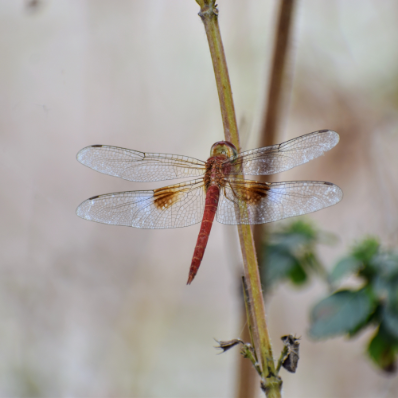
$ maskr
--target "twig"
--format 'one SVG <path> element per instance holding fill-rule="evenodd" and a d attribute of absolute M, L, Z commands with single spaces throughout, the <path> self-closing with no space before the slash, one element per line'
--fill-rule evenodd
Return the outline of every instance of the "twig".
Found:
<path fill-rule="evenodd" d="M 277 364 L 276 371 L 278 374 L 282 366 L 283 361 L 285 360 L 288 354 L 288 347 L 286 346 L 284 346 L 282 350 L 279 358 Z"/>
<path fill-rule="evenodd" d="M 283 109 L 283 95 L 287 88 L 285 80 L 286 74 L 286 62 L 288 55 L 289 41 L 293 18 L 295 0 L 281 0 L 280 4 L 278 20 L 275 34 L 272 64 L 269 79 L 269 84 L 267 98 L 265 103 L 264 116 L 260 133 L 260 139 L 259 146 L 262 147 L 273 145 L 277 143 L 277 135 Z M 263 263 L 261 251 L 263 237 L 267 231 L 264 225 L 254 225 L 253 233 L 255 239 L 256 247 L 258 248 L 257 255 L 261 264 Z M 272 181 L 272 177 L 268 177 L 268 181 Z"/>
<path fill-rule="evenodd" d="M 251 363 L 245 358 L 241 355 L 239 355 L 239 362 L 237 370 L 237 381 L 236 398 L 252 398 L 257 397 L 258 385 L 259 380 L 258 376 Z M 244 326 L 243 332 L 241 337 L 245 341 L 249 341 L 251 337 L 250 336 L 248 327 L 245 319 L 243 324 Z M 243 309 L 241 311 L 241 318 L 245 317 L 245 313 Z"/>
<path fill-rule="evenodd" d="M 247 327 L 249 332 L 251 344 L 254 346 L 254 341 L 252 331 L 252 324 L 253 322 L 252 317 L 253 311 L 251 307 L 251 303 L 249 299 L 248 289 L 245 277 L 243 275 L 242 278 L 242 285 L 243 293 L 245 308 L 247 316 Z M 256 360 L 258 360 L 257 357 Z"/>
<path fill-rule="evenodd" d="M 281 117 L 283 110 L 282 102 L 283 97 L 286 73 L 286 62 L 288 54 L 288 49 L 290 33 L 292 25 L 294 6 L 295 0 L 281 0 L 277 27 L 275 35 L 272 64 L 269 80 L 269 86 L 266 105 L 264 112 L 264 117 L 260 134 L 260 147 L 267 146 L 275 144 L 277 134 Z"/>
<path fill-rule="evenodd" d="M 265 316 L 265 311 L 257 262 L 251 227 L 247 225 L 242 225 L 238 227 L 244 265 L 244 271 L 249 299 L 251 303 L 252 313 L 246 315 L 252 319 L 252 331 L 256 354 L 260 361 L 263 378 L 266 382 L 265 390 L 268 398 L 280 398 L 281 379 L 277 377 L 268 332 Z M 204 24 L 214 69 L 219 98 L 224 129 L 225 139 L 233 143 L 240 152 L 240 144 L 231 88 L 225 56 L 218 23 L 218 11 L 215 4 L 215 0 L 196 0 L 201 8 L 199 14 Z"/>

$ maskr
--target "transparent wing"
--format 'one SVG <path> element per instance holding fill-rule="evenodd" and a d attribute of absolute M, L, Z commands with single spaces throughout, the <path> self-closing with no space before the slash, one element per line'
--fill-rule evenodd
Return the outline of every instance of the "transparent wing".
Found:
<path fill-rule="evenodd" d="M 243 168 L 244 173 L 248 175 L 269 175 L 285 171 L 305 163 L 322 155 L 327 151 L 333 148 L 339 141 L 339 136 L 336 132 L 329 130 L 320 130 L 301 136 L 280 144 L 256 149 L 243 152 L 235 159 L 229 159 L 228 162 L 233 162 L 237 167 L 230 174 L 240 174 Z"/>
<path fill-rule="evenodd" d="M 154 190 L 149 190 L 113 193 L 93 197 L 85 201 L 79 205 L 76 211 L 78 216 L 87 220 L 108 224 L 129 226 L 139 228 L 159 229 L 166 228 L 176 228 L 189 226 L 200 222 L 203 216 L 205 199 L 205 192 L 202 178 L 183 183 L 173 185 Z"/>
<path fill-rule="evenodd" d="M 122 178 L 131 181 L 149 182 L 188 177 L 197 177 L 203 175 L 205 171 L 205 162 L 185 156 L 168 154 L 146 153 L 118 147 L 102 145 L 92 145 L 84 148 L 77 153 L 77 160 L 84 165 L 105 174 Z"/>
<path fill-rule="evenodd" d="M 223 224 L 259 224 L 271 222 L 286 218 L 314 212 L 333 205 L 337 203 L 341 200 L 343 195 L 341 189 L 337 186 L 328 182 L 306 181 L 281 182 L 273 183 L 262 183 L 240 179 L 231 179 L 224 188 L 221 188 L 220 200 L 216 216 L 217 221 Z"/>

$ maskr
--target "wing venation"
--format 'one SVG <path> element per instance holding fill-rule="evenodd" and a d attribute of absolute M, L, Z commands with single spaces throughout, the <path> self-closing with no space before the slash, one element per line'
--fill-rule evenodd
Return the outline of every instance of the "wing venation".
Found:
<path fill-rule="evenodd" d="M 339 202 L 343 198 L 342 190 L 337 186 L 331 183 L 314 181 L 302 181 L 267 183 L 262 183 L 241 179 L 231 179 L 229 183 L 225 187 L 221 189 L 219 205 L 216 216 L 216 220 L 223 224 L 261 224 L 276 221 L 287 218 L 311 213 L 333 205 Z"/>
<path fill-rule="evenodd" d="M 173 185 L 154 190 L 147 190 L 112 193 L 93 197 L 85 201 L 79 205 L 76 211 L 78 216 L 87 220 L 108 224 L 128 226 L 139 228 L 157 229 L 186 227 L 200 222 L 203 216 L 205 200 L 205 191 L 203 185 L 203 179 L 199 179 L 183 183 Z"/>
<path fill-rule="evenodd" d="M 236 167 L 232 173 L 239 174 L 243 171 L 246 175 L 269 175 L 285 171 L 305 163 L 322 155 L 327 151 L 333 148 L 339 141 L 339 136 L 335 131 L 329 130 L 320 130 L 290 140 L 280 144 L 246 151 L 239 154 L 237 159 L 228 159 L 238 166 L 241 164 L 242 168 Z"/>
<path fill-rule="evenodd" d="M 198 177 L 204 174 L 205 170 L 205 162 L 201 161 L 197 159 L 179 155 L 152 153 L 146 153 L 118 147 L 102 145 L 92 145 L 84 148 L 77 153 L 77 160 L 84 165 L 104 174 L 119 177 L 129 181 L 146 182 L 160 181 L 178 178 L 193 177 Z"/>

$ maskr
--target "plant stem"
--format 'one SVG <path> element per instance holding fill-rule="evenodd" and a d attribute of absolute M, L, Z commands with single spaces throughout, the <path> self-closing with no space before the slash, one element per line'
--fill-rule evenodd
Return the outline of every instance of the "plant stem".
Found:
<path fill-rule="evenodd" d="M 264 117 L 260 134 L 260 147 L 267 146 L 275 144 L 276 138 L 283 109 L 283 98 L 286 75 L 286 62 L 288 54 L 289 41 L 293 18 L 294 4 L 295 0 L 281 0 L 280 5 L 278 21 L 275 34 L 272 64 L 269 80 L 269 86 L 266 105 L 264 112 Z"/>
<path fill-rule="evenodd" d="M 288 347 L 286 346 L 284 346 L 277 363 L 276 371 L 278 374 L 280 370 L 283 362 L 286 357 L 288 353 Z"/>
<path fill-rule="evenodd" d="M 204 24 L 209 45 L 216 81 L 219 97 L 220 105 L 225 137 L 226 140 L 234 144 L 239 151 L 241 151 L 233 100 L 227 65 L 219 27 L 218 22 L 218 11 L 215 4 L 215 0 L 196 0 L 201 7 L 199 14 Z"/>
<path fill-rule="evenodd" d="M 239 355 L 239 363 L 237 371 L 237 383 L 236 398 L 252 398 L 257 397 L 258 385 L 260 381 L 257 373 L 250 362 L 245 358 L 241 355 Z M 241 318 L 245 318 L 242 325 L 243 331 L 241 337 L 243 341 L 251 341 L 251 336 L 248 327 L 246 323 L 246 319 L 243 307 L 240 311 L 241 313 Z"/>
<path fill-rule="evenodd" d="M 283 110 L 283 90 L 286 86 L 285 78 L 286 76 L 286 61 L 288 54 L 289 41 L 293 17 L 294 5 L 294 0 L 281 0 L 280 4 L 278 20 L 275 34 L 273 54 L 268 93 L 264 111 L 264 117 L 260 134 L 260 139 L 259 146 L 263 147 L 275 144 L 280 122 L 281 114 Z M 263 238 L 266 232 L 263 225 L 254 225 L 254 237 L 258 250 L 257 254 L 263 267 L 268 265 L 263 262 L 262 256 Z M 281 366 L 286 347 L 284 347 L 277 365 L 276 374 L 278 374 Z M 267 180 L 272 180 L 272 177 Z"/>
<path fill-rule="evenodd" d="M 280 4 L 278 20 L 275 33 L 272 64 L 269 79 L 269 84 L 265 108 L 263 112 L 264 116 L 260 133 L 259 147 L 263 147 L 273 145 L 277 143 L 277 135 L 279 128 L 283 106 L 283 95 L 286 90 L 286 62 L 288 55 L 290 33 L 292 25 L 294 6 L 295 0 L 281 0 Z M 266 226 L 258 224 L 254 226 L 253 232 L 256 245 L 258 249 L 257 254 L 260 263 L 263 267 L 262 251 L 263 243 L 263 238 L 266 234 Z M 273 178 L 269 175 L 266 181 L 271 182 Z M 260 181 L 266 180 L 260 176 Z"/>
<path fill-rule="evenodd" d="M 272 351 L 265 316 L 265 311 L 260 279 L 255 249 L 250 225 L 239 225 L 238 228 L 244 266 L 244 273 L 247 286 L 247 291 L 251 305 L 251 314 L 247 314 L 248 319 L 251 319 L 253 338 L 255 346 L 256 354 L 260 361 L 263 379 L 266 383 L 266 393 L 268 398 L 280 398 L 281 379 L 276 374 Z M 215 0 L 196 0 L 201 8 L 199 14 L 204 24 L 214 69 L 219 98 L 224 129 L 225 139 L 233 143 L 240 152 L 240 145 L 229 75 L 218 23 L 218 11 L 215 5 Z"/>

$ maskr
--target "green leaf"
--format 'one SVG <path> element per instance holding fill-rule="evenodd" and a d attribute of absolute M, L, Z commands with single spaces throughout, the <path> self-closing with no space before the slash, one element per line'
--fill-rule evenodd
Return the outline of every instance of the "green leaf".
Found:
<path fill-rule="evenodd" d="M 339 280 L 343 277 L 348 274 L 351 274 L 357 272 L 360 268 L 362 264 L 358 259 L 352 256 L 350 256 L 342 259 L 336 264 L 330 275 L 330 280 L 333 284 Z"/>
<path fill-rule="evenodd" d="M 312 224 L 307 221 L 303 221 L 302 219 L 296 221 L 289 224 L 285 230 L 285 233 L 290 234 L 295 234 L 303 236 L 307 242 L 316 240 L 317 238 L 318 233 L 317 231 Z"/>
<path fill-rule="evenodd" d="M 301 255 L 299 257 L 299 261 L 305 269 L 307 268 L 311 270 L 318 271 L 318 273 L 321 268 L 322 270 L 322 265 L 320 261 L 316 255 L 313 251 L 306 251 Z"/>
<path fill-rule="evenodd" d="M 368 354 L 375 363 L 378 366 L 384 371 L 388 373 L 394 373 L 396 370 L 396 356 L 398 349 L 398 342 L 394 339 L 392 339 L 390 334 L 386 330 L 382 323 L 378 330 L 370 342 L 367 349 Z"/>
<path fill-rule="evenodd" d="M 282 279 L 290 279 L 292 283 L 298 285 L 302 284 L 308 279 L 310 268 L 317 269 L 321 268 L 319 261 L 314 253 L 315 247 L 318 237 L 318 233 L 310 223 L 300 220 L 284 226 L 284 227 L 277 232 L 269 235 L 268 243 L 264 248 L 264 262 L 262 265 L 262 273 L 263 281 L 269 286 Z"/>
<path fill-rule="evenodd" d="M 379 253 L 372 258 L 371 265 L 376 269 L 377 269 L 379 274 L 383 277 L 389 279 L 398 276 L 398 257 L 396 253 L 390 252 L 385 252 L 383 253 Z"/>
<path fill-rule="evenodd" d="M 378 273 L 373 279 L 370 284 L 373 290 L 375 295 L 377 296 L 379 300 L 384 301 L 386 301 L 388 297 L 390 288 L 390 282 L 389 280 L 384 278 L 380 275 Z"/>
<path fill-rule="evenodd" d="M 307 243 L 305 237 L 299 234 L 289 234 L 283 233 L 285 234 L 279 234 L 275 235 L 275 240 L 277 240 L 279 246 L 280 246 L 285 250 L 290 251 L 294 251 L 299 247 Z"/>
<path fill-rule="evenodd" d="M 307 274 L 303 268 L 299 263 L 296 263 L 295 265 L 290 271 L 288 275 L 292 283 L 296 285 L 300 285 L 304 284 L 307 280 L 308 278 Z"/>
<path fill-rule="evenodd" d="M 261 269 L 262 270 L 263 280 L 265 280 L 266 285 L 270 286 L 275 283 L 279 280 L 288 277 L 290 271 L 296 264 L 296 259 L 288 252 L 283 250 L 277 245 L 268 246 L 268 247 L 264 257 L 265 261 Z"/>
<path fill-rule="evenodd" d="M 374 310 L 374 305 L 371 298 L 364 289 L 357 291 L 343 290 L 335 293 L 321 301 L 314 307 L 311 313 L 311 324 L 309 334 L 314 338 L 324 338 L 349 333 L 364 321 Z"/>
<path fill-rule="evenodd" d="M 288 250 L 292 253 L 300 248 L 300 247 L 314 245 L 317 240 L 317 232 L 314 228 L 310 223 L 299 220 L 284 226 L 279 232 L 274 233 L 270 236 L 270 240 L 276 244 L 281 246 L 284 250 Z"/>
<path fill-rule="evenodd" d="M 398 311 L 398 277 L 394 277 L 386 278 L 377 273 L 371 282 L 371 286 L 375 294 L 380 301 L 385 302 L 388 307 L 397 309 L 395 312 Z"/>
<path fill-rule="evenodd" d="M 366 264 L 370 262 L 375 255 L 379 252 L 380 244 L 378 239 L 374 237 L 369 237 L 360 242 L 352 248 L 352 254 L 355 258 L 361 262 Z"/>
<path fill-rule="evenodd" d="M 382 312 L 383 322 L 383 323 L 386 329 L 393 337 L 397 339 L 397 344 L 398 342 L 398 310 L 394 311 L 392 310 L 394 309 L 386 307 L 385 306 Z"/>
<path fill-rule="evenodd" d="M 348 337 L 351 338 L 355 337 L 355 336 L 365 328 L 371 325 L 379 325 L 381 317 L 381 307 L 380 305 L 376 305 L 376 307 L 373 312 L 372 312 L 361 322 L 348 332 Z"/>

